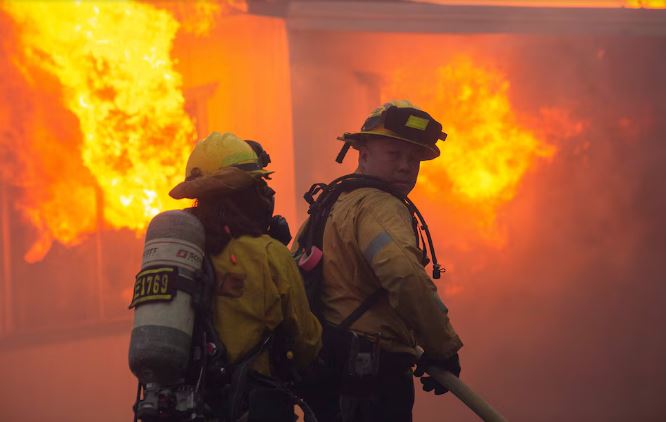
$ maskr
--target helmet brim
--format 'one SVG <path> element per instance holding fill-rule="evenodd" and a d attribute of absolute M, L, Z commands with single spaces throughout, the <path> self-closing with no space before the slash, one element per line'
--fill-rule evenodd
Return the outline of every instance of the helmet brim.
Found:
<path fill-rule="evenodd" d="M 265 177 L 273 173 L 272 171 L 260 170 L 246 171 L 233 167 L 225 167 L 210 175 L 199 177 L 192 180 L 182 182 L 175 186 L 168 194 L 175 199 L 194 199 L 213 194 L 217 194 L 222 195 L 243 190 L 251 186 L 261 177 Z"/>
<path fill-rule="evenodd" d="M 346 133 L 341 137 L 337 139 L 351 143 L 352 147 L 357 148 L 360 141 L 369 136 L 374 137 L 390 138 L 409 143 L 421 147 L 423 152 L 421 161 L 426 161 L 434 159 L 440 156 L 440 149 L 435 145 L 424 144 L 413 140 L 402 137 L 387 129 L 383 128 L 377 128 L 370 131 L 363 131 L 350 133 Z"/>

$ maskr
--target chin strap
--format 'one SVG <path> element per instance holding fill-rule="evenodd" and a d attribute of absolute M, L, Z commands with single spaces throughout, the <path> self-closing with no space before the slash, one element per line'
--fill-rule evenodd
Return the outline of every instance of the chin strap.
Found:
<path fill-rule="evenodd" d="M 344 145 L 342 147 L 335 160 L 337 162 L 341 164 L 343 161 L 345 157 L 351 146 L 350 142 L 346 141 L 344 137 L 339 137 L 336 139 L 343 141 L 344 141 Z"/>

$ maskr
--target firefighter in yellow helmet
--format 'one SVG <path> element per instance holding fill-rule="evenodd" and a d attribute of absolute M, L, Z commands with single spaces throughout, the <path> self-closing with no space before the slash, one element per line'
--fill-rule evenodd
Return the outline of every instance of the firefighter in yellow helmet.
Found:
<path fill-rule="evenodd" d="M 324 328 L 322 358 L 326 365 L 319 373 L 319 388 L 307 397 L 320 422 L 332 421 L 341 416 L 343 421 L 411 421 L 414 398 L 412 366 L 418 362 L 415 374 L 422 375 L 425 365 L 438 366 L 458 375 L 460 368 L 457 351 L 463 346 L 450 322 L 447 309 L 440 299 L 425 266 L 432 260 L 434 278 L 438 278 L 440 271 L 427 227 L 420 213 L 407 197 L 415 185 L 421 161 L 433 159 L 441 154 L 435 142 L 446 138 L 441 125 L 427 113 L 404 100 L 387 103 L 378 108 L 367 118 L 360 131 L 343 135 L 339 139 L 345 142 L 337 161 L 342 160 L 349 146 L 359 151 L 358 166 L 354 174 L 341 177 L 328 185 L 316 185 L 306 194 L 310 207 L 310 217 L 301 229 L 292 250 L 299 259 L 311 303 Z M 441 394 L 447 391 L 427 375 L 421 378 L 425 390 Z M 428 246 L 416 229 L 419 224 L 425 228 Z"/>
<path fill-rule="evenodd" d="M 270 159 L 260 162 L 255 150 L 257 145 L 241 140 L 235 134 L 214 132 L 195 146 L 187 162 L 185 181 L 173 188 L 169 195 L 177 199 L 186 198 L 196 199 L 196 206 L 190 210 L 203 224 L 206 237 L 206 254 L 210 257 L 216 274 L 217 286 L 213 323 L 226 350 L 228 363 L 237 368 L 245 366 L 263 376 L 275 376 L 285 368 L 277 368 L 280 359 L 271 359 L 275 354 L 261 347 L 267 340 L 267 333 L 274 333 L 271 344 L 289 345 L 278 352 L 284 361 L 290 361 L 297 368 L 306 366 L 319 352 L 321 341 L 321 327 L 317 319 L 310 311 L 298 268 L 284 244 L 266 234 L 272 218 L 274 191 L 268 187 L 266 180 L 270 172 L 262 168 Z M 278 407 L 262 404 L 250 407 L 250 420 L 264 420 L 265 413 L 269 412 L 269 420 L 293 420 L 293 405 L 283 398 L 266 396 L 264 389 L 259 395 Z"/>

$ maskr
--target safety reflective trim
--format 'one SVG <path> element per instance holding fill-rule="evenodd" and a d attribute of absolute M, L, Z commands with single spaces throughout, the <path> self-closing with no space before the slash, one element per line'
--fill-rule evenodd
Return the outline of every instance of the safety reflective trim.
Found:
<path fill-rule="evenodd" d="M 157 295 L 145 296 L 141 298 L 135 300 L 131 303 L 130 308 L 132 308 L 136 306 L 145 302 L 152 301 L 168 301 L 172 299 L 174 295 L 170 294 L 165 294 L 163 295 Z"/>
<path fill-rule="evenodd" d="M 388 244 L 392 241 L 392 239 L 387 232 L 382 232 L 375 237 L 368 245 L 363 253 L 368 263 L 371 263 L 376 254 L 384 248 Z"/>
<path fill-rule="evenodd" d="M 160 268 L 152 269 L 142 271 L 138 273 L 136 277 L 141 277 L 148 274 L 152 274 L 162 272 L 170 272 L 174 271 L 174 267 L 164 267 Z"/>
<path fill-rule="evenodd" d="M 423 131 L 427 128 L 429 121 L 428 119 L 422 118 L 414 115 L 410 115 L 405 124 L 405 126 Z"/>

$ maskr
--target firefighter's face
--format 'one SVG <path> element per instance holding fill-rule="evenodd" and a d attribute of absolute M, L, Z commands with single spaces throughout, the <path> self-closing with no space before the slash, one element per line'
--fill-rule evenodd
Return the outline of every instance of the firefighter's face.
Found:
<path fill-rule="evenodd" d="M 406 196 L 415 186 L 419 171 L 422 154 L 421 147 L 405 142 L 389 138 L 372 137 L 366 140 L 359 148 L 359 167 L 358 172 L 364 174 L 381 178 L 386 181 L 394 188 Z"/>

